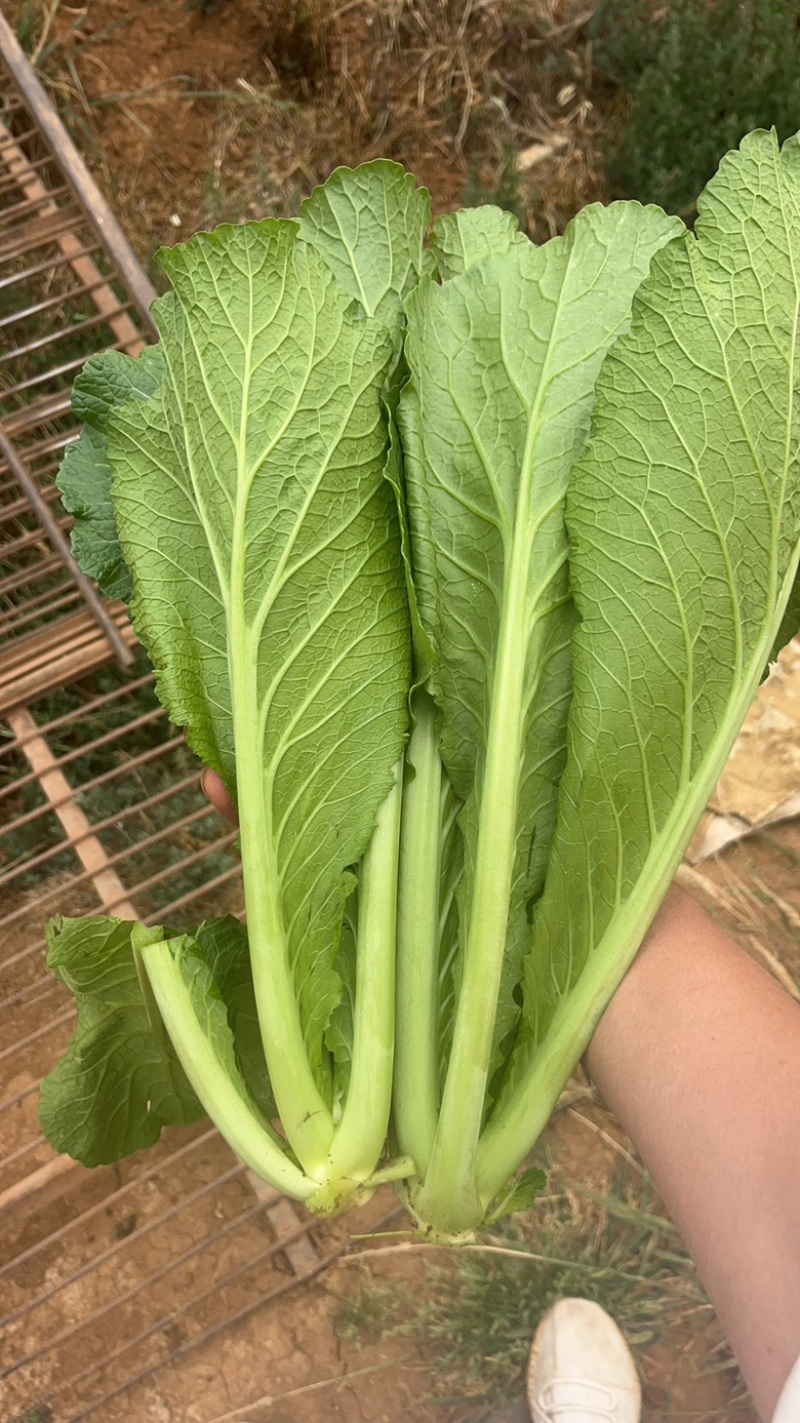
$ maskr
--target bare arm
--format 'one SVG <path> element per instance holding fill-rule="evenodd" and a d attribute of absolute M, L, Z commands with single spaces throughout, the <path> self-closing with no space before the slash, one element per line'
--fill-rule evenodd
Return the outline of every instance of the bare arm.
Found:
<path fill-rule="evenodd" d="M 769 1420 L 786 1378 L 800 1351 L 800 1008 L 686 895 L 675 889 L 668 896 L 636 960 L 601 1021 L 587 1053 L 587 1067 L 603 1097 L 637 1145 L 659 1191 L 696 1264 L 762 1416 Z"/>

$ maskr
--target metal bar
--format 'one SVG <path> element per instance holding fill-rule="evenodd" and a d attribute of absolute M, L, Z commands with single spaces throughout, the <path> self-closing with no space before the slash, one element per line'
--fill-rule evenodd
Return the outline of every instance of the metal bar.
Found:
<path fill-rule="evenodd" d="M 44 531 L 38 526 L 7 542 L 2 545 L 2 557 L 7 560 L 12 554 L 16 554 L 22 550 L 41 543 L 44 538 Z M 58 526 L 61 531 L 70 527 L 72 521 L 70 516 L 65 515 L 58 521 Z"/>
<path fill-rule="evenodd" d="M 238 829 L 234 829 L 221 837 L 164 869 L 136 883 L 134 892 L 138 895 L 191 866 L 200 862 L 211 854 L 232 844 L 238 836 Z M 106 910 L 115 909 L 121 901 L 113 900 L 105 906 Z M 199 893 L 204 893 L 207 886 L 204 885 L 201 891 L 193 891 L 190 898 L 197 898 Z M 160 908 L 155 917 L 162 917 L 164 910 Z M 233 873 L 238 872 L 238 865 Z"/>
<path fill-rule="evenodd" d="M 86 361 L 86 356 L 82 355 L 52 368 L 47 372 L 17 383 L 1 392 L 0 398 L 4 400 L 10 399 L 33 387 L 67 374 L 82 367 Z M 124 350 L 127 344 L 132 344 L 134 339 L 138 342 L 141 338 L 137 337 L 126 343 L 116 342 L 105 347 L 104 350 Z M 71 397 L 68 397 L 68 406 L 71 405 Z"/>
<path fill-rule="evenodd" d="M 41 301 L 25 309 L 13 312 L 0 320 L 0 329 L 13 325 L 63 305 L 82 296 L 89 295 L 99 287 L 108 286 L 112 278 L 101 275 L 94 280 L 75 287 L 71 287 L 64 293 Z"/>
<path fill-rule="evenodd" d="M 69 390 L 60 390 L 41 397 L 29 405 L 7 412 L 3 418 L 3 424 L 7 435 L 12 436 L 24 435 L 53 419 L 59 418 L 71 412 L 71 394 Z"/>
<path fill-rule="evenodd" d="M 28 161 L 29 170 L 36 171 L 46 167 L 51 164 L 53 160 L 49 155 L 45 157 Z M 13 188 L 19 188 L 19 184 L 15 174 L 12 173 L 3 180 L 0 180 L 0 193 Z M 10 112 L 7 108 L 0 111 L 0 118 L 6 127 Z"/>
<path fill-rule="evenodd" d="M 182 734 L 178 734 L 165 742 L 129 759 L 122 765 L 102 773 L 79 787 L 79 792 L 82 796 L 87 790 L 96 788 L 125 774 L 135 767 L 145 764 L 167 751 L 185 743 Z M 44 813 L 56 809 L 59 804 L 66 802 L 72 796 L 66 796 L 63 801 L 55 802 L 26 813 L 15 820 L 16 829 L 38 818 Z M 8 916 L 3 923 L 10 923 L 13 916 Z"/>
<path fill-rule="evenodd" d="M 238 831 L 233 829 L 223 836 L 208 843 L 200 849 L 143 880 L 133 883 L 126 893 L 102 902 L 105 912 L 125 908 L 128 903 L 127 895 L 138 895 L 203 860 L 213 853 L 226 848 L 235 841 Z M 168 912 L 189 902 L 241 872 L 238 863 L 205 883 L 147 917 L 143 922 L 147 923 L 164 917 Z M 35 907 L 42 909 L 57 902 L 64 894 L 64 885 L 60 884 L 37 898 Z M 4 918 L 3 925 L 7 926 L 30 915 L 30 905 L 21 907 Z M 41 950 L 39 942 L 20 952 L 6 963 L 6 968 Z M 70 879 L 68 887 L 73 888 L 88 881 L 93 875 L 87 871 Z M 135 849 L 119 853 L 111 859 L 116 863 L 135 853 Z M 58 844 L 59 854 L 73 848 L 68 840 Z M 136 914 L 120 913 L 121 918 L 140 918 Z M 171 826 L 162 837 L 174 830 Z"/>
<path fill-rule="evenodd" d="M 8 276 L 0 279 L 0 290 L 15 285 L 25 282 L 34 277 L 56 268 L 64 268 L 64 257 L 62 253 L 57 257 L 48 258 L 21 271 L 15 271 Z M 70 260 L 70 263 L 83 257 L 89 257 L 103 251 L 102 244 L 98 242 L 80 248 Z"/>
<path fill-rule="evenodd" d="M 5 1153 L 1 1164 L 2 1168 L 25 1155 L 30 1151 L 47 1144 L 46 1139 L 43 1134 L 39 1135 L 27 1141 L 21 1146 L 10 1152 Z"/>
<path fill-rule="evenodd" d="M 110 1311 L 126 1303 L 201 1253 L 209 1246 L 218 1242 L 267 1209 L 265 1203 L 258 1201 L 237 1216 L 233 1217 L 211 1235 L 205 1237 L 146 1278 L 114 1298 L 113 1304 L 100 1306 L 83 1319 L 77 1320 L 46 1340 L 36 1348 L 0 1372 L 0 1379 L 8 1378 L 20 1369 L 34 1362 L 85 1329 L 107 1316 Z"/>
<path fill-rule="evenodd" d="M 163 905 L 156 911 L 144 917 L 141 922 L 148 926 L 167 919 L 170 914 L 199 898 L 204 897 L 234 879 L 241 878 L 241 865 L 237 863 L 228 869 L 205 881 L 201 885 Z M 3 966 L 6 971 L 36 954 L 40 955 L 45 944 L 40 940 L 8 958 Z M 4 926 L 30 913 L 30 905 L 6 917 L 3 922 Z M 209 845 L 199 858 L 203 858 L 214 850 L 220 848 L 222 841 L 217 841 Z M 171 867 L 171 871 L 176 873 L 182 869 L 187 861 L 181 861 Z M 135 884 L 132 888 L 132 893 L 139 893 L 143 884 Z M 229 843 L 234 836 L 225 837 L 225 844 Z M 36 904 L 41 905 L 47 900 L 38 900 Z M 55 899 L 55 892 L 48 897 Z M 145 887 L 149 887 L 151 882 L 147 882 Z"/>
<path fill-rule="evenodd" d="M 99 314 L 68 327 L 62 327 L 44 337 L 38 338 L 22 347 L 16 347 L 0 356 L 0 364 L 10 363 L 37 350 L 41 350 L 60 341 L 103 325 L 109 325 L 114 315 L 121 314 L 133 308 L 133 303 L 129 301 L 124 303 L 118 303 L 112 314 Z M 81 358 L 85 362 L 86 356 Z"/>
<path fill-rule="evenodd" d="M 69 765 L 101 747 L 123 738 L 132 731 L 166 717 L 166 710 L 160 705 L 147 712 L 141 714 L 128 723 L 112 729 L 74 749 L 55 760 L 59 768 Z M 32 771 L 0 791 L 0 799 L 38 780 L 38 772 Z M 35 734 L 30 728 L 26 728 L 26 738 L 29 742 L 33 737 L 40 735 L 38 728 Z M 7 720 L 15 727 L 10 715 Z M 75 795 L 75 791 L 70 790 L 69 796 Z M 82 793 L 83 787 L 77 787 L 78 791 Z M 56 809 L 56 803 L 53 802 L 51 808 Z"/>
<path fill-rule="evenodd" d="M 247 1306 L 207 1329 L 193 1339 L 186 1342 L 173 1351 L 160 1363 L 141 1370 L 135 1376 L 77 1414 L 72 1415 L 68 1423 L 79 1423 L 106 1406 L 112 1400 L 152 1375 L 161 1364 L 171 1364 L 225 1330 L 233 1327 L 251 1316 L 270 1302 L 297 1287 L 299 1282 L 295 1279 L 288 1279 Z M 319 1264 L 302 1279 L 304 1284 L 325 1271 L 349 1248 L 346 1241 L 321 1259 Z M 389 1213 L 379 1224 L 384 1225 L 402 1212 L 401 1208 Z M 248 1409 L 244 1408 L 240 1411 L 245 1414 Z"/>
<path fill-rule="evenodd" d="M 195 1295 L 185 1304 L 163 1316 L 131 1339 L 123 1341 L 100 1359 L 70 1378 L 38 1400 L 39 1404 L 48 1404 L 79 1384 L 84 1385 L 87 1379 L 99 1373 L 110 1363 L 164 1329 L 176 1320 L 187 1315 L 192 1309 L 256 1267 L 265 1263 L 284 1251 L 284 1247 L 293 1240 L 307 1234 L 311 1227 L 304 1222 L 291 1236 L 272 1242 L 269 1246 L 216 1281 L 208 1288 Z M 100 1401 L 104 1402 L 131 1387 L 152 1372 L 152 1364 Z M 206 1331 L 191 1342 L 192 1347 L 221 1328 L 227 1328 L 232 1319 L 239 1320 L 240 1314 L 226 1318 L 221 1324 Z M 279 1293 L 296 1285 L 297 1281 L 293 1279 L 278 1287 Z M 271 1292 L 247 1310 L 259 1307 L 271 1296 Z M 337 1250 L 337 1254 L 347 1248 L 346 1241 Z M 101 1404 L 94 1404 L 87 1412 L 95 1411 Z M 315 1271 L 304 1277 L 308 1280 Z M 320 1269 L 325 1266 L 320 1261 Z"/>
<path fill-rule="evenodd" d="M 60 842 L 26 861 L 20 868 L 7 871 L 0 876 L 0 887 L 11 882 L 21 873 L 29 874 L 33 869 L 40 868 L 50 860 L 75 847 L 86 836 L 96 835 L 111 826 L 119 829 L 125 820 L 169 799 L 181 788 L 186 788 L 196 781 L 196 775 L 185 777 L 180 786 L 173 786 L 133 806 L 128 807 L 91 825 L 84 834 L 69 841 Z M 135 854 L 153 843 L 155 835 L 161 838 L 205 816 L 215 809 L 209 804 L 201 807 L 143 840 L 138 840 L 127 849 L 109 858 L 111 864 Z M 70 881 L 70 888 L 81 881 L 82 876 Z M 12 833 L 15 827 L 13 822 L 8 831 Z M 0 1001 L 0 1010 L 4 1005 Z"/>
<path fill-rule="evenodd" d="M 27 130 L 20 135 L 15 135 L 12 142 L 14 146 L 18 145 L 38 135 L 38 129 L 34 127 Z M 10 146 L 9 141 L 0 138 L 0 156 L 6 147 Z M 0 41 L 0 52 L 2 52 L 3 47 Z"/>
<path fill-rule="evenodd" d="M 48 1287 L 43 1293 L 19 1306 L 0 1320 L 0 1329 L 5 1329 L 16 1320 L 40 1307 L 65 1289 L 126 1249 L 222 1185 L 242 1175 L 246 1169 L 243 1163 L 238 1162 L 233 1167 L 178 1202 L 157 1218 L 132 1232 L 80 1267 L 69 1276 Z"/>
<path fill-rule="evenodd" d="M 14 591 L 28 583 L 33 582 L 56 568 L 64 568 L 61 559 L 56 555 L 51 555 L 50 557 L 8 576 L 0 582 L 0 594 Z"/>
<path fill-rule="evenodd" d="M 50 201 L 54 202 L 58 198 L 71 193 L 68 185 L 49 189 L 33 198 L 26 198 L 15 204 L 0 210 L 0 216 L 5 221 L 21 213 L 34 212 Z M 4 119 L 4 115 L 0 114 L 0 120 Z"/>
<path fill-rule="evenodd" d="M 157 331 L 150 310 L 157 293 L 146 277 L 120 226 L 77 150 L 66 133 L 55 109 L 45 92 L 7 21 L 0 14 L 0 51 L 31 114 L 50 146 L 56 161 L 84 209 L 122 277 L 152 338 L 157 339 Z"/>
<path fill-rule="evenodd" d="M 41 1079 L 30 1086 L 22 1090 L 13 1097 L 0 1102 L 0 1113 L 13 1107 L 20 1105 L 23 1100 L 39 1091 L 41 1086 Z M 2 1273 L 2 1269 L 0 1269 L 0 1274 Z"/>
<path fill-rule="evenodd" d="M 29 501 L 23 496 L 21 496 L 8 505 L 0 505 L 0 525 L 4 524 L 27 513 L 31 513 Z M 55 503 L 59 497 L 59 490 L 51 485 L 41 489 L 42 496 L 49 504 Z M 0 543 L 0 553 L 6 552 Z"/>
<path fill-rule="evenodd" d="M 143 687 L 154 683 L 155 676 L 154 672 L 149 672 L 137 679 L 124 683 L 113 691 L 94 698 L 90 702 L 39 726 L 37 734 L 49 735 L 53 731 L 73 722 L 78 718 L 84 718 L 100 707 L 138 691 Z M 24 746 L 27 738 L 23 737 L 0 747 L 0 756 L 6 751 L 20 749 Z"/>
<path fill-rule="evenodd" d="M 27 736 L 25 754 L 42 789 L 51 804 L 66 794 L 70 798 L 55 812 L 71 844 L 74 833 L 78 835 L 79 842 L 74 849 L 103 907 L 113 904 L 119 911 L 119 917 L 135 920 L 138 915 L 121 880 L 112 867 L 102 842 L 93 834 L 89 820 L 74 798 L 75 793 L 61 769 L 62 763 L 53 753 L 47 741 L 41 734 L 34 735 L 37 725 L 28 709 L 20 709 L 8 714 L 8 721 L 16 735 Z"/>
<path fill-rule="evenodd" d="M 103 874 L 106 868 L 112 869 L 149 847 L 166 839 L 178 830 L 217 813 L 210 803 L 164 827 L 121 851 L 109 856 L 103 852 Z M 72 836 L 54 848 L 58 855 L 72 849 L 86 866 L 84 856 L 92 842 L 96 840 L 95 827 L 84 817 L 86 828 L 73 840 Z M 100 895 L 105 910 L 127 905 L 127 895 L 137 892 L 139 885 L 132 885 L 128 891 L 118 882 L 116 898 L 105 900 Z M 70 878 L 69 885 L 70 891 L 90 881 L 94 882 L 97 870 L 87 866 L 82 873 Z M 222 847 L 239 833 L 233 830 L 229 835 L 213 842 L 196 853 L 202 858 L 205 854 Z M 64 898 L 64 884 L 56 889 L 38 897 L 36 901 L 37 910 L 55 898 Z M 158 873 L 160 877 L 168 878 L 171 872 L 177 872 L 190 861 L 184 858 Z M 118 917 L 139 919 L 134 911 L 130 913 L 121 913 Z M 83 854 L 78 848 L 79 843 L 84 846 Z M 145 887 L 150 887 L 150 882 L 142 882 Z"/>
<path fill-rule="evenodd" d="M 0 1051 L 0 1061 L 6 1060 L 21 1049 L 39 1041 L 55 1029 L 75 1017 L 74 1005 L 44 1025 Z"/>
<path fill-rule="evenodd" d="M 80 600 L 80 592 L 73 588 L 61 597 L 53 600 L 42 607 L 31 609 L 27 606 L 25 614 L 9 624 L 3 631 L 3 637 L 10 635 L 17 636 L 22 628 L 60 610 L 72 607 Z"/>
<path fill-rule="evenodd" d="M 60 556 L 71 573 L 92 613 L 102 629 L 121 666 L 130 666 L 134 660 L 134 656 L 123 639 L 94 586 L 81 570 L 72 555 L 68 543 L 26 466 L 19 457 L 4 429 L 0 426 L 0 450 L 31 503 L 54 549 Z"/>
<path fill-rule="evenodd" d="M 61 575 L 61 579 L 49 580 L 47 585 L 41 592 L 27 596 L 19 601 L 0 598 L 0 604 L 5 604 L 0 615 L 0 623 L 9 623 L 12 627 L 16 625 L 17 616 L 26 612 L 29 607 L 45 605 L 48 599 L 61 590 L 68 588 L 77 591 L 68 574 L 59 560 L 54 571 Z M 27 565 L 27 572 L 37 574 L 36 578 L 26 578 L 25 582 L 40 582 L 40 570 L 43 560 Z M 0 543 L 0 559 L 4 551 Z"/>
<path fill-rule="evenodd" d="M 0 238 L 0 262 L 5 262 L 49 245 L 66 233 L 75 233 L 84 219 L 78 208 L 56 209 L 52 216 L 32 221 L 24 227 L 20 227 L 5 239 Z"/>
<path fill-rule="evenodd" d="M 60 990 L 62 985 L 49 973 L 46 977 L 31 982 L 0 1002 L 0 1012 L 4 1012 L 9 1010 L 33 995 L 37 995 L 36 1000 L 37 1004 L 52 993 Z M 7 1163 L 8 1156 L 0 1162 L 0 1168 Z"/>
<path fill-rule="evenodd" d="M 150 925 L 159 919 L 165 919 L 176 910 L 220 887 L 231 880 L 241 876 L 241 863 L 237 864 L 204 882 L 202 886 L 177 898 L 160 907 L 159 911 L 146 917 L 143 921 L 146 925 Z"/>

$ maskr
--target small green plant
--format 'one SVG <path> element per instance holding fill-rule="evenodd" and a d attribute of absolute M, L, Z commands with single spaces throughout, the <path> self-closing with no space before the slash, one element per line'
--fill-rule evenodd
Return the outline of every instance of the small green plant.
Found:
<path fill-rule="evenodd" d="M 601 0 L 592 25 L 596 69 L 618 89 L 622 97 L 610 147 L 609 176 L 624 194 L 690 218 L 695 210 L 695 198 L 715 170 L 723 154 L 737 144 L 751 129 L 775 127 L 781 140 L 796 130 L 800 117 L 800 2 L 791 0 L 671 0 L 659 7 L 637 0 Z"/>

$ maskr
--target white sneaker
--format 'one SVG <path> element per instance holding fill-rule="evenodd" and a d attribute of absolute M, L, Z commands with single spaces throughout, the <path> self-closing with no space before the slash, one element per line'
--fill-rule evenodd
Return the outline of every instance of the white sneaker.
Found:
<path fill-rule="evenodd" d="M 534 1338 L 527 1375 L 527 1395 L 533 1423 L 639 1423 L 641 1412 L 641 1388 L 632 1355 L 618 1326 L 599 1305 L 579 1297 L 559 1300 L 543 1318 Z"/>

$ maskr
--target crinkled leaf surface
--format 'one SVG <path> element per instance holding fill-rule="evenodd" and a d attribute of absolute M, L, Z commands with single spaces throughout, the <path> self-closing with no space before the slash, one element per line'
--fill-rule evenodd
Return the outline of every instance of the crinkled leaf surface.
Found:
<path fill-rule="evenodd" d="M 800 633 L 800 578 L 796 578 L 773 646 L 770 661 L 774 662 L 781 649 Z"/>
<path fill-rule="evenodd" d="M 228 918 L 202 926 L 196 935 L 182 935 L 168 941 L 169 950 L 179 965 L 194 1015 L 208 1044 L 209 1052 L 224 1069 L 226 1078 L 231 1082 L 247 1107 L 259 1117 L 266 1131 L 271 1134 L 268 1113 L 274 1110 L 257 1028 L 253 1034 L 250 1020 L 256 1016 L 252 986 L 249 982 L 246 942 L 234 927 L 238 921 Z"/>
<path fill-rule="evenodd" d="M 528 246 L 530 240 L 520 231 L 518 221 L 511 213 L 491 205 L 487 205 L 445 214 L 438 218 L 432 229 L 431 248 L 442 281 L 458 276 L 484 257 L 508 251 L 515 245 Z"/>
<path fill-rule="evenodd" d="M 430 195 L 399 165 L 382 159 L 353 169 L 340 168 L 301 205 L 301 236 L 319 251 L 343 287 L 372 316 L 376 316 L 397 338 L 403 321 L 403 300 L 416 284 L 423 269 L 423 246 L 430 218 Z"/>
<path fill-rule="evenodd" d="M 569 756 L 561 786 L 559 816 L 525 973 L 525 1013 L 531 1042 L 521 1048 L 515 1070 L 521 1086 L 506 1105 L 505 1127 L 486 1137 L 485 1172 L 510 1168 L 504 1144 L 535 1107 L 538 1090 L 567 1044 L 564 1077 L 579 1055 L 659 904 L 751 702 L 796 576 L 800 519 L 797 335 L 800 306 L 800 146 L 793 138 L 780 153 L 774 135 L 756 132 L 725 160 L 700 201 L 696 234 L 658 254 L 636 300 L 631 328 L 615 345 L 598 382 L 593 439 L 572 474 L 568 506 L 573 591 L 581 620 L 574 638 L 575 689 L 569 723 Z"/>
<path fill-rule="evenodd" d="M 100 353 L 90 358 L 76 379 L 72 394 L 73 411 L 78 420 L 104 433 L 112 410 L 125 403 L 132 394 L 146 401 L 158 386 L 163 373 L 163 357 L 158 347 L 146 347 L 134 361 L 120 352 L 112 351 Z"/>
<path fill-rule="evenodd" d="M 131 401 L 110 420 L 114 496 L 124 553 L 135 581 L 134 620 L 158 673 L 159 694 L 175 723 L 186 726 L 195 751 L 234 785 L 233 719 L 237 718 L 236 759 L 266 834 L 258 849 L 262 900 L 285 936 L 310 1062 L 321 1075 L 322 1035 L 340 992 L 333 964 L 345 890 L 344 872 L 363 852 L 404 740 L 409 672 L 408 621 L 394 498 L 383 477 L 387 435 L 379 397 L 392 346 L 381 324 L 361 315 L 292 223 L 266 222 L 204 235 L 160 257 L 178 296 L 156 308 L 166 371 L 158 393 L 146 403 Z"/>
<path fill-rule="evenodd" d="M 629 318 L 631 299 L 655 252 L 683 227 L 657 210 L 619 204 L 583 210 L 564 237 L 539 248 L 513 240 L 503 254 L 486 257 L 440 287 L 426 278 L 408 300 L 407 358 L 412 376 L 400 406 L 419 608 L 435 657 L 432 688 L 441 711 L 443 761 L 456 791 L 466 804 L 462 819 L 467 867 L 460 894 L 462 934 L 466 932 L 480 821 L 485 809 L 483 780 L 489 743 L 506 762 L 508 783 L 519 797 L 511 880 L 505 980 L 496 1027 L 496 1042 L 501 1041 L 516 1010 L 510 996 L 522 952 L 528 940 L 530 903 L 540 890 L 565 752 L 566 716 L 571 688 L 569 640 L 573 619 L 569 599 L 564 502 L 569 471 L 587 433 L 597 374 L 606 351 Z"/>
<path fill-rule="evenodd" d="M 261 1040 L 250 966 L 246 927 L 238 918 L 229 916 L 202 924 L 193 935 L 192 952 L 203 959 L 217 995 L 225 1005 L 228 1027 L 232 1035 L 238 1070 L 247 1085 L 248 1093 L 263 1115 L 269 1119 L 275 1115 L 275 1108 Z"/>
<path fill-rule="evenodd" d="M 131 922 L 98 917 L 85 919 L 54 919 L 48 928 L 48 965 L 75 996 L 79 1021 L 64 1056 L 42 1084 L 40 1119 L 51 1145 L 89 1166 L 104 1165 L 157 1142 L 163 1126 L 187 1124 L 205 1115 L 164 1032 L 145 1003 L 131 945 Z"/>
<path fill-rule="evenodd" d="M 158 346 L 144 349 L 136 362 L 118 352 L 100 353 L 89 360 L 75 381 L 72 400 L 74 414 L 85 425 L 78 440 L 68 447 L 57 481 L 64 506 L 76 519 L 72 531 L 72 551 L 83 571 L 97 582 L 108 597 L 129 601 L 132 593 L 131 579 L 120 548 L 111 496 L 111 470 L 108 463 L 106 427 L 110 411 L 133 396 L 147 400 L 158 386 L 164 366 Z"/>

